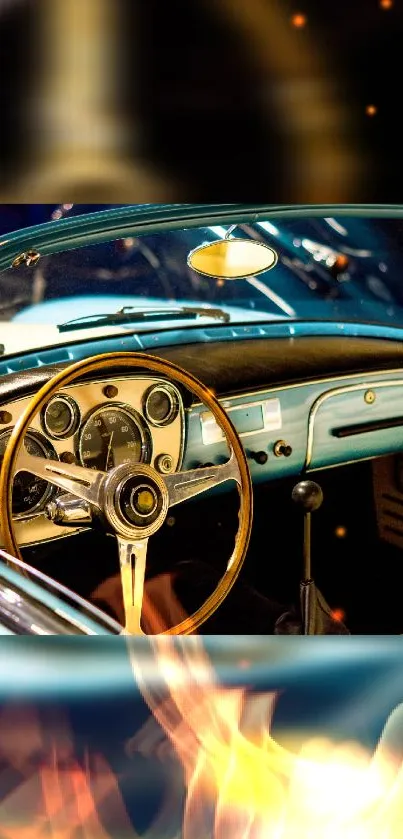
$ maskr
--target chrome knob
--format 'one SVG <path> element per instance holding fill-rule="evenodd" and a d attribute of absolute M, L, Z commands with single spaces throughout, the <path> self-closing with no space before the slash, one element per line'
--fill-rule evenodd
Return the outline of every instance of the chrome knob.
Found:
<path fill-rule="evenodd" d="M 172 472 L 174 467 L 173 458 L 168 454 L 161 454 L 156 458 L 155 465 L 156 469 L 162 474 L 168 474 Z"/>

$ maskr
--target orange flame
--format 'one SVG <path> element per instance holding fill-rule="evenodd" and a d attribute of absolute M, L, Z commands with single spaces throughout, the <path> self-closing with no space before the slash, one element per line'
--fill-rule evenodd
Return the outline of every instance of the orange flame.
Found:
<path fill-rule="evenodd" d="M 127 745 L 127 753 L 155 754 L 160 760 L 172 758 L 183 767 L 186 796 L 182 817 L 181 839 L 344 839 L 401 839 L 403 819 L 403 763 L 390 747 L 403 740 L 403 705 L 390 716 L 375 752 L 371 754 L 355 743 L 337 744 L 318 738 L 282 745 L 272 736 L 272 721 L 278 697 L 275 691 L 253 694 L 245 688 L 230 688 L 219 683 L 200 636 L 177 638 L 156 635 L 150 641 L 150 655 L 139 654 L 138 639 L 127 639 L 129 657 L 134 677 L 153 715 L 146 725 Z M 123 802 L 117 779 L 102 754 L 87 755 L 81 762 L 75 757 L 73 740 L 63 719 L 46 717 L 46 731 L 32 709 L 13 704 L 0 714 L 0 766 L 8 765 L 4 786 L 10 790 L 0 803 L 1 839 L 138 839 Z M 177 804 L 168 796 L 165 807 L 143 839 L 155 839 L 174 834 L 167 829 Z M 162 626 L 163 620 L 154 591 L 148 619 Z M 241 670 L 250 664 L 243 656 L 238 663 Z"/>
<path fill-rule="evenodd" d="M 162 702 L 148 681 L 144 678 L 132 645 L 128 646 L 134 673 L 155 718 L 168 736 L 184 768 L 187 793 L 183 829 L 183 838 L 200 837 L 243 839 L 337 839 L 401 839 L 403 819 L 403 770 L 399 761 L 394 762 L 385 739 L 381 740 L 375 753 L 371 755 L 354 743 L 339 745 L 323 739 L 311 739 L 298 747 L 286 748 L 275 741 L 270 732 L 272 716 L 277 699 L 276 693 L 249 696 L 245 690 L 225 688 L 217 683 L 200 638 L 194 637 L 182 644 L 164 636 L 153 640 L 160 675 L 164 678 L 169 697 Z M 141 745 L 141 737 L 137 736 L 134 747 Z M 402 710 L 399 724 L 403 728 Z"/>
<path fill-rule="evenodd" d="M 124 805 L 115 776 L 102 755 L 86 756 L 83 767 L 74 755 L 73 742 L 66 726 L 59 723 L 54 732 L 50 734 L 48 724 L 43 730 L 37 716 L 31 707 L 12 705 L 4 709 L 0 717 L 0 762 L 7 767 L 8 776 L 15 784 L 2 799 L 0 806 L 1 839 L 78 839 L 110 839 L 110 834 L 101 822 L 99 814 L 103 804 L 108 803 L 109 820 L 121 829 L 120 835 L 132 839 L 137 839 Z M 3 775 L 2 780 L 8 788 L 12 786 Z"/>
<path fill-rule="evenodd" d="M 0 710 L 0 791 L 0 839 L 113 839 L 139 839 L 128 815 L 115 775 L 103 755 L 86 753 L 84 760 L 79 761 L 75 755 L 73 738 L 66 722 L 56 710 L 48 707 L 42 725 L 38 713 L 30 706 L 13 703 Z M 147 582 L 143 613 L 144 627 L 150 632 L 161 632 L 184 619 L 185 615 L 173 592 L 170 575 L 163 574 L 155 581 Z M 117 616 L 124 620 L 120 574 L 106 581 L 94 594 L 94 599 L 104 599 Z M 151 829 L 154 836 L 160 839 L 159 824 L 167 820 L 166 812 L 161 812 Z M 105 811 L 112 833 L 102 822 L 100 814 Z M 8 790 L 4 797 L 3 786 Z"/>

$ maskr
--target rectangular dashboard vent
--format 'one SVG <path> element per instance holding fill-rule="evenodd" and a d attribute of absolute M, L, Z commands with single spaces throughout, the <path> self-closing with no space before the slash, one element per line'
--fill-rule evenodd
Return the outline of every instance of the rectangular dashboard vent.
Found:
<path fill-rule="evenodd" d="M 393 417 L 394 418 L 381 419 L 369 422 L 363 423 L 337 428 L 332 431 L 333 436 L 340 439 L 376 431 L 389 429 L 403 426 L 403 416 Z"/>

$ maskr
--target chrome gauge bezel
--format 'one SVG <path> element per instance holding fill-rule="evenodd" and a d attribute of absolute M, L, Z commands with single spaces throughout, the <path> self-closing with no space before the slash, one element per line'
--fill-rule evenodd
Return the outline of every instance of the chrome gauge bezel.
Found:
<path fill-rule="evenodd" d="M 71 438 L 75 433 L 79 427 L 81 418 L 80 414 L 80 410 L 74 399 L 62 393 L 54 395 L 45 406 L 42 412 L 41 419 L 42 426 L 44 431 L 51 439 L 60 440 Z M 71 422 L 67 429 L 61 433 L 56 433 L 49 428 L 46 417 L 48 411 L 51 405 L 56 402 L 62 402 L 67 405 L 70 411 Z"/>
<path fill-rule="evenodd" d="M 46 489 L 38 503 L 27 512 L 13 514 L 13 520 L 18 521 L 25 521 L 33 518 L 43 513 L 46 504 L 55 497 L 58 491 L 55 486 L 48 482 Z M 29 428 L 24 436 L 24 445 L 27 438 L 34 439 L 35 443 L 40 447 L 46 459 L 59 460 L 58 456 L 55 450 L 47 438 L 42 434 L 34 429 Z M 10 437 L 14 427 L 9 427 L 0 433 L 0 441 L 5 437 Z M 36 478 L 32 475 L 33 480 Z"/>
<path fill-rule="evenodd" d="M 154 427 L 165 427 L 172 424 L 177 418 L 180 411 L 181 403 L 181 397 L 176 388 L 169 384 L 163 383 L 159 383 L 151 386 L 146 392 L 143 399 L 143 409 L 146 420 Z M 154 419 L 149 412 L 149 401 L 153 394 L 159 391 L 161 391 L 169 397 L 171 405 L 171 410 L 167 417 L 162 421 Z"/>
<path fill-rule="evenodd" d="M 151 462 L 153 445 L 152 438 L 149 427 L 140 413 L 125 403 L 113 402 L 109 402 L 106 404 L 99 405 L 86 416 L 80 429 L 77 450 L 78 462 L 83 466 L 88 468 L 82 456 L 83 442 L 83 438 L 89 422 L 94 420 L 96 416 L 103 413 L 107 413 L 114 409 L 118 410 L 127 415 L 131 422 L 135 422 L 141 437 L 141 460 L 136 462 L 148 464 Z"/>

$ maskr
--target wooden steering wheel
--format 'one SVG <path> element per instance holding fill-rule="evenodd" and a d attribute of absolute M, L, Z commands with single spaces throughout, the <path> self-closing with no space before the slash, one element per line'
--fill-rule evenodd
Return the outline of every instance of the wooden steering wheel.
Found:
<path fill-rule="evenodd" d="M 230 591 L 243 565 L 250 539 L 253 511 L 251 478 L 246 456 L 237 432 L 213 393 L 197 379 L 176 365 L 159 358 L 140 353 L 117 352 L 96 356 L 73 364 L 55 376 L 34 395 L 15 425 L 5 451 L 0 476 L 0 517 L 6 551 L 21 559 L 12 517 L 12 493 L 14 477 L 17 472 L 26 471 L 52 484 L 86 503 L 108 532 L 117 537 L 125 617 L 125 634 L 142 635 L 141 621 L 148 540 L 164 523 L 169 508 L 229 480 L 236 481 L 239 494 L 239 522 L 233 552 L 222 578 L 214 591 L 195 613 L 162 634 L 193 634 L 216 611 Z M 229 460 L 222 465 L 207 467 L 162 476 L 150 465 L 124 463 L 104 472 L 34 456 L 24 450 L 23 441 L 32 420 L 54 394 L 82 377 L 102 371 L 110 371 L 112 367 L 147 370 L 162 375 L 187 388 L 210 410 L 225 436 L 230 452 Z M 145 497 L 151 502 L 145 513 L 138 506 L 139 493 L 135 489 L 140 485 L 148 490 Z"/>

